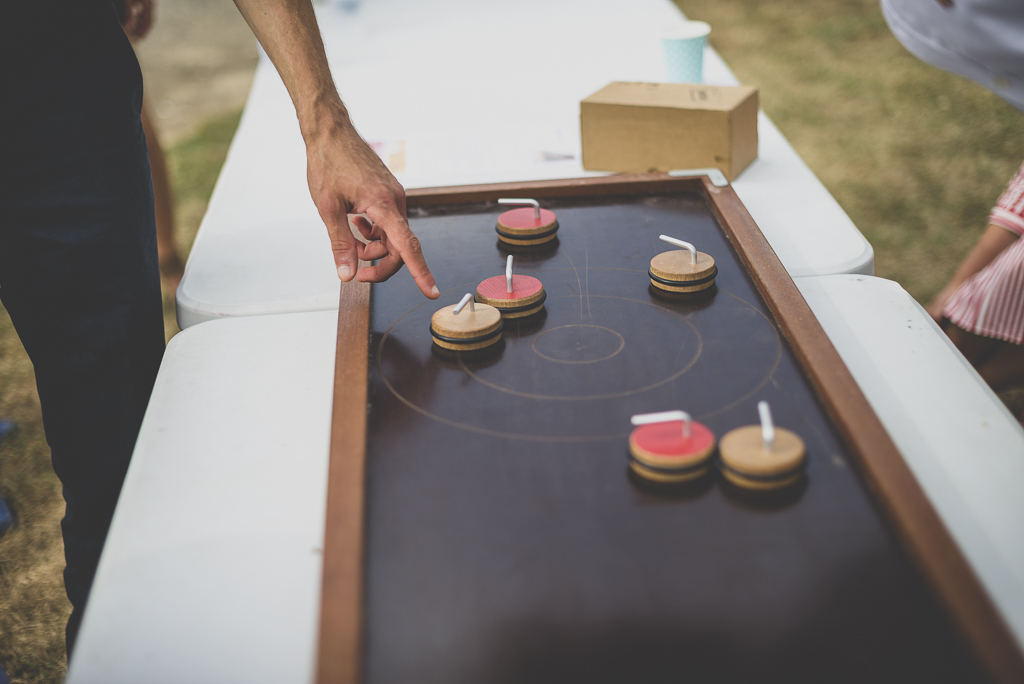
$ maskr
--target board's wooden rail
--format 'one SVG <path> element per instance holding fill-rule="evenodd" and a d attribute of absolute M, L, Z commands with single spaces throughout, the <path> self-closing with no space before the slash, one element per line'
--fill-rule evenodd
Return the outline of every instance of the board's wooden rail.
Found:
<path fill-rule="evenodd" d="M 353 280 L 342 285 L 340 298 L 328 481 L 322 592 L 316 682 L 355 683 L 360 679 L 363 605 L 365 482 L 365 457 L 369 354 L 369 326 L 370 284 Z M 360 261 L 359 267 L 369 265 Z"/>
<path fill-rule="evenodd" d="M 911 555 L 948 610 L 960 632 L 994 680 L 1007 683 L 1024 681 L 1024 654 L 996 608 L 782 264 L 731 187 L 716 187 L 705 178 L 673 178 L 665 174 L 638 174 L 579 179 L 420 189 L 407 193 L 408 208 L 494 201 L 508 195 L 541 199 L 618 195 L 637 195 L 697 191 L 703 194 L 795 353 L 833 423 L 855 457 L 870 487 Z M 370 285 L 351 282 L 341 287 L 325 541 L 323 586 L 317 668 L 317 684 L 356 684 L 360 678 L 363 596 L 365 508 L 364 492 L 369 340 Z"/>

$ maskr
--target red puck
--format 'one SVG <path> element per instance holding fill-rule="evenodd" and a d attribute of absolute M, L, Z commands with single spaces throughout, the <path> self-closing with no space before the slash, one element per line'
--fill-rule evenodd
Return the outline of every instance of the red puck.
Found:
<path fill-rule="evenodd" d="M 496 300 L 500 303 L 505 301 L 510 302 L 526 303 L 518 300 L 525 300 L 538 295 L 543 291 L 543 286 L 540 280 L 531 276 L 514 274 L 512 278 L 513 286 L 513 293 L 507 292 L 507 286 L 506 277 L 502 275 L 489 278 L 481 282 L 477 289 L 477 295 L 488 300 Z"/>
<path fill-rule="evenodd" d="M 544 209 L 540 209 L 540 217 L 538 218 L 533 207 L 524 207 L 507 211 L 501 214 L 498 219 L 499 228 L 506 231 L 515 233 L 528 234 L 532 232 L 541 232 L 553 228 L 557 222 L 554 212 Z"/>
<path fill-rule="evenodd" d="M 690 422 L 690 433 L 688 437 L 683 435 L 683 420 L 637 426 L 632 432 L 629 439 L 630 452 L 634 459 L 647 466 L 658 469 L 685 470 L 697 467 L 709 459 L 715 447 L 715 438 L 713 433 L 704 425 L 695 421 Z"/>
<path fill-rule="evenodd" d="M 495 276 L 482 281 L 476 291 L 476 300 L 494 307 L 500 311 L 503 318 L 523 318 L 539 312 L 543 309 L 546 296 L 541 280 L 530 276 L 513 274 L 513 293 L 507 292 L 507 285 L 505 276 Z"/>

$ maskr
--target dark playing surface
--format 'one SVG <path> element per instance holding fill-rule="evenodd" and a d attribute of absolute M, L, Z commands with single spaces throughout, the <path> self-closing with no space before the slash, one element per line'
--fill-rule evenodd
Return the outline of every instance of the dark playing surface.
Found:
<path fill-rule="evenodd" d="M 701 196 L 547 201 L 561 223 L 556 249 L 531 255 L 516 252 L 516 272 L 540 278 L 548 294 L 545 311 L 534 319 L 505 321 L 505 339 L 488 359 L 443 359 L 432 353 L 429 319 L 438 307 L 455 303 L 485 278 L 503 273 L 506 252 L 494 235 L 497 204 L 421 210 L 410 218 L 443 294 L 439 302 L 426 302 L 407 276 L 373 287 L 369 430 L 367 454 L 366 682 L 777 682 L 977 681 L 976 666 L 875 506 L 764 305 Z M 721 437 L 732 428 L 757 422 L 758 400 L 769 400 L 776 424 L 799 433 L 808 446 L 807 482 L 779 501 L 750 502 L 715 476 L 674 495 L 650 490 L 628 475 L 626 453 L 631 414 L 683 408 Z M 662 232 L 691 242 L 718 261 L 717 292 L 705 302 L 685 303 L 660 299 L 649 291 L 648 261 L 669 247 L 656 238 Z"/>

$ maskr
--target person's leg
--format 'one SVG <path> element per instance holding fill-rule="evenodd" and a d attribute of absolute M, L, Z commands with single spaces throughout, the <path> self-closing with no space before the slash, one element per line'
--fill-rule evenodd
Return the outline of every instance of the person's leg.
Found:
<path fill-rule="evenodd" d="M 70 653 L 95 570 L 161 358 L 164 338 L 151 200 L 133 203 L 126 197 L 121 207 L 77 207 L 73 217 L 60 212 L 21 218 L 0 245 L 5 255 L 17 256 L 19 264 L 3 263 L 0 296 L 33 363 L 53 465 L 62 483 L 67 508 L 62 524 L 66 555 L 65 586 L 74 609 L 68 628 L 68 649 Z M 145 168 L 136 163 L 135 173 L 145 180 Z M 112 193 L 113 204 L 120 193 Z M 149 194 L 139 186 L 136 192 Z"/>
<path fill-rule="evenodd" d="M 141 73 L 109 3 L 82 0 L 50 8 L 49 4 L 18 3 L 16 10 L 35 15 L 12 22 L 19 28 L 0 49 L 14 45 L 21 53 L 18 69 L 9 71 L 12 92 L 6 94 L 19 108 L 0 108 L 0 130 L 17 134 L 0 138 L 3 148 L 0 190 L 0 296 L 34 365 L 45 429 L 54 468 L 62 483 L 67 508 L 62 525 L 66 555 L 65 586 L 74 609 L 67 631 L 70 653 L 104 541 L 163 352 L 164 343 L 152 191 L 145 139 L 140 121 Z"/>
<path fill-rule="evenodd" d="M 149 116 L 147 108 L 144 101 L 141 116 L 147 143 L 154 191 L 157 245 L 159 257 L 160 270 L 172 300 L 183 274 L 183 265 L 177 251 L 174 235 L 174 221 L 173 202 L 164 152 L 160 144 L 158 134 Z"/>
<path fill-rule="evenodd" d="M 1024 347 L 997 339 L 977 335 L 966 331 L 948 321 L 944 330 L 954 344 L 993 390 L 998 392 L 1015 385 L 1024 384 Z"/>
<path fill-rule="evenodd" d="M 970 364 L 976 368 L 985 363 L 1001 344 L 999 340 L 974 334 L 963 329 L 950 322 L 946 321 L 943 328 L 949 338 Z"/>
<path fill-rule="evenodd" d="M 0 244 L 0 251 L 19 260 L 15 265 L 5 258 L 0 283 L 0 296 L 33 363 L 53 466 L 62 483 L 67 508 L 62 524 L 66 555 L 65 586 L 74 609 L 68 628 L 68 651 L 72 647 L 95 570 L 161 358 L 164 338 L 151 199 L 140 202 L 122 196 L 123 204 L 115 206 L 121 193 L 115 191 L 98 207 L 65 207 L 71 211 L 41 212 L 19 217 Z M 144 153 L 133 169 L 140 181 L 147 178 Z M 123 189 L 144 185 L 138 181 L 125 183 Z M 148 196 L 148 189 L 135 187 L 133 191 Z M 115 184 L 128 174 L 112 174 Z"/>
<path fill-rule="evenodd" d="M 977 367 L 978 372 L 994 391 L 1000 392 L 1016 385 L 1024 385 L 1024 347 L 1007 342 L 1001 342 L 993 354 L 983 363 Z"/>

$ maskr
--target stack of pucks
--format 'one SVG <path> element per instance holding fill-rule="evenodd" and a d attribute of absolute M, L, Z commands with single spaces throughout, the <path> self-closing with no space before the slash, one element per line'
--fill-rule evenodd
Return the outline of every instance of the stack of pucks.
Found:
<path fill-rule="evenodd" d="M 517 274 L 513 276 L 513 292 L 507 292 L 506 279 L 502 276 L 496 276 L 485 280 L 480 283 L 476 291 L 476 296 L 478 301 L 497 308 L 503 318 L 521 318 L 535 314 L 543 309 L 546 293 L 540 280 L 532 277 Z"/>
<path fill-rule="evenodd" d="M 724 477 L 733 484 L 746 489 L 763 491 L 780 489 L 796 483 L 803 475 L 806 459 L 805 445 L 799 436 L 789 430 L 773 427 L 766 402 L 760 402 L 759 407 L 763 424 L 746 426 L 732 430 L 723 437 L 719 446 L 720 458 L 720 469 Z"/>
<path fill-rule="evenodd" d="M 691 244 L 662 234 L 659 239 L 684 249 L 660 253 L 651 260 L 649 274 L 652 286 L 661 290 L 680 293 L 694 293 L 703 291 L 713 286 L 718 271 L 713 257 L 705 253 L 697 251 Z"/>
<path fill-rule="evenodd" d="M 445 307 L 435 312 L 432 316 L 430 330 L 434 344 L 444 349 L 459 351 L 472 351 L 486 348 L 498 342 L 501 338 L 503 326 L 501 315 L 498 310 L 485 304 L 474 305 L 471 294 L 467 293 L 459 304 Z"/>
<path fill-rule="evenodd" d="M 667 484 L 676 484 L 694 480 L 706 474 L 710 468 L 710 459 L 715 447 L 715 435 L 704 425 L 693 420 L 681 410 L 661 413 L 633 416 L 632 423 L 637 426 L 629 436 L 629 466 L 636 474 L 650 481 Z"/>
<path fill-rule="evenodd" d="M 536 200 L 528 199 L 498 199 L 499 204 L 526 204 L 531 206 L 506 211 L 500 215 L 497 222 L 496 231 L 500 242 L 515 246 L 533 246 L 545 244 L 555 239 L 559 227 L 555 213 L 541 208 Z"/>
<path fill-rule="evenodd" d="M 540 280 L 535 277 L 512 274 L 513 256 L 508 255 L 505 276 L 494 276 L 481 282 L 476 291 L 476 301 L 498 308 L 503 318 L 522 318 L 539 312 L 543 309 L 546 293 Z"/>

